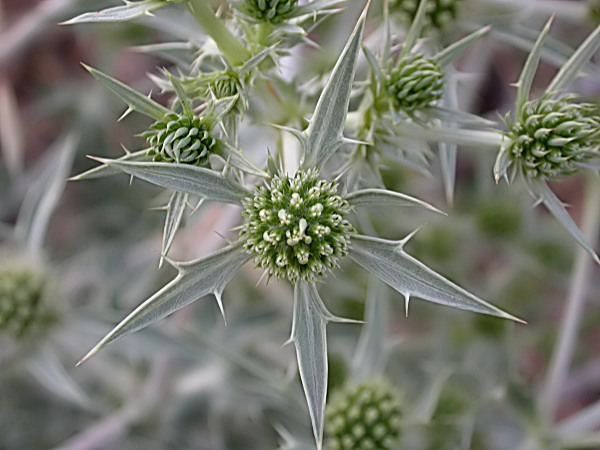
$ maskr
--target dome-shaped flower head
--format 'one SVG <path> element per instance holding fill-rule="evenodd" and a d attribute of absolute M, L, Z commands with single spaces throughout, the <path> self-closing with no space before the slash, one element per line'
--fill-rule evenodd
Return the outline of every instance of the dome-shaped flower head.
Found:
<path fill-rule="evenodd" d="M 338 266 L 339 260 L 347 255 L 350 238 L 353 228 L 345 217 L 350 209 L 348 202 L 336 194 L 337 183 L 320 179 L 316 170 L 300 170 L 292 177 L 276 175 L 266 184 L 255 189 L 254 197 L 249 197 L 244 202 L 246 220 L 243 225 L 241 236 L 246 239 L 245 247 L 247 251 L 255 255 L 257 264 L 276 278 L 286 278 L 292 282 L 299 280 L 311 281 L 322 276 L 328 271 Z"/>
<path fill-rule="evenodd" d="M 252 18 L 260 22 L 280 23 L 293 17 L 298 1 L 296 0 L 244 0 L 238 4 L 239 9 Z"/>
<path fill-rule="evenodd" d="M 398 391 L 389 382 L 382 380 L 369 380 L 356 384 L 350 384 L 333 393 L 327 405 L 325 418 L 326 446 L 327 450 L 348 449 L 365 450 L 369 449 L 390 450 L 398 448 L 398 441 L 401 430 L 402 406 Z"/>
<path fill-rule="evenodd" d="M 390 71 L 386 78 L 387 91 L 390 96 L 395 107 L 408 112 L 425 109 L 436 104 L 442 98 L 444 83 L 444 74 L 436 59 L 419 53 L 415 54 L 408 54 L 400 58 L 397 63 Z"/>
<path fill-rule="evenodd" d="M 146 138 L 149 145 L 148 155 L 156 162 L 171 162 L 201 166 L 207 165 L 209 156 L 216 146 L 218 141 L 211 133 L 212 126 L 204 118 L 197 116 L 180 115 L 173 113 L 167 115 L 161 120 L 154 122 L 147 131 L 141 135 Z"/>
<path fill-rule="evenodd" d="M 569 95 L 556 98 L 547 95 L 523 104 L 517 120 L 512 122 L 507 118 L 508 130 L 505 137 L 508 159 L 528 178 L 544 180 L 572 174 L 579 169 L 578 164 L 585 163 L 600 157 L 600 119 L 593 105 L 575 102 L 575 96 Z"/>
<path fill-rule="evenodd" d="M 463 0 L 429 0 L 427 7 L 423 25 L 426 30 L 431 28 L 442 29 L 457 18 L 459 14 L 460 6 Z M 409 23 L 413 20 L 417 12 L 420 0 L 393 0 L 390 5 L 390 11 L 399 13 L 405 23 Z"/>
<path fill-rule="evenodd" d="M 0 267 L 0 331 L 16 338 L 24 337 L 42 329 L 49 324 L 52 317 L 44 302 L 47 292 L 48 281 L 40 271 L 34 268 L 25 266 L 21 267 Z"/>

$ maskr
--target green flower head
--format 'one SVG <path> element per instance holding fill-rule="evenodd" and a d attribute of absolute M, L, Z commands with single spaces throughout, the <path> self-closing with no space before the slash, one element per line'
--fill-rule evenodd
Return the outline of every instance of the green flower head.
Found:
<path fill-rule="evenodd" d="M 440 29 L 444 28 L 458 17 L 460 4 L 463 0 L 430 0 L 427 6 L 423 27 L 427 29 L 433 28 Z M 421 0 L 393 0 L 390 5 L 390 10 L 399 12 L 405 23 L 411 23 L 416 13 Z"/>
<path fill-rule="evenodd" d="M 507 120 L 508 129 L 505 145 L 509 162 L 514 163 L 527 178 L 545 180 L 575 173 L 578 169 L 577 165 L 588 162 L 600 156 L 600 116 L 594 113 L 594 105 L 574 102 L 575 96 L 569 95 L 554 99 L 549 94 L 538 99 L 526 102 L 514 122 Z"/>
<path fill-rule="evenodd" d="M 300 170 L 292 177 L 276 174 L 269 183 L 255 188 L 254 198 L 247 198 L 243 203 L 245 221 L 242 228 L 241 236 L 246 238 L 245 248 L 247 252 L 254 254 L 257 264 L 277 279 L 286 278 L 292 282 L 300 280 L 311 281 L 320 277 L 339 265 L 340 259 L 347 255 L 353 227 L 345 218 L 350 209 L 349 203 L 336 193 L 337 183 L 320 179 L 316 170 L 312 169 L 306 171 Z"/>
<path fill-rule="evenodd" d="M 203 166 L 207 165 L 209 156 L 218 143 L 216 138 L 211 135 L 212 126 L 203 117 L 172 114 L 167 115 L 161 120 L 155 122 L 142 136 L 146 138 L 149 145 L 148 155 L 156 162 L 171 162 Z"/>
<path fill-rule="evenodd" d="M 5 268 L 0 269 L 0 331 L 15 337 L 22 337 L 31 333 L 48 323 L 49 315 L 43 304 L 43 300 L 46 293 L 47 281 L 43 274 L 31 268 Z"/>
<path fill-rule="evenodd" d="M 330 450 L 345 449 L 365 450 L 370 449 L 389 450 L 398 448 L 399 443 L 402 408 L 397 391 L 391 384 L 382 380 L 371 380 L 358 384 L 351 384 L 333 393 L 326 408 L 325 424 L 327 435 L 326 448 Z"/>
<path fill-rule="evenodd" d="M 263 22 L 279 23 L 291 18 L 297 5 L 297 0 L 245 0 L 240 4 L 240 9 L 250 17 L 258 21 Z"/>
<path fill-rule="evenodd" d="M 440 66 L 434 58 L 430 58 L 422 54 L 409 54 L 399 60 L 386 77 L 387 93 L 391 98 L 394 106 L 407 112 L 421 110 L 434 105 L 442 97 L 444 82 L 444 74 Z"/>

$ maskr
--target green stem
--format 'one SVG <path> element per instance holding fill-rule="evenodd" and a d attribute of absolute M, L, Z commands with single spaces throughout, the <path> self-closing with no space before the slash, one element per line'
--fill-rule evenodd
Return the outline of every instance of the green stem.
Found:
<path fill-rule="evenodd" d="M 592 260 L 586 250 L 578 247 L 566 305 L 566 309 L 562 317 L 558 338 L 549 366 L 546 379 L 539 400 L 539 407 L 540 415 L 547 425 L 552 424 L 560 398 L 561 389 L 567 375 L 584 309 Z M 591 173 L 587 179 L 585 204 L 584 205 L 581 229 L 588 242 L 597 242 L 600 226 L 600 178 Z"/>
<path fill-rule="evenodd" d="M 187 0 L 187 6 L 190 12 L 210 37 L 214 40 L 218 47 L 233 66 L 241 65 L 248 60 L 251 56 L 249 52 L 244 46 L 227 28 L 216 15 L 206 0 Z"/>

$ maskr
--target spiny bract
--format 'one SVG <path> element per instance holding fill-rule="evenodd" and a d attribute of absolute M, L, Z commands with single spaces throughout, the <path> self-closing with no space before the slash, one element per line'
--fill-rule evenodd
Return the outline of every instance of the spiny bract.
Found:
<path fill-rule="evenodd" d="M 443 91 L 444 81 L 444 74 L 437 61 L 422 54 L 410 54 L 401 58 L 386 77 L 387 93 L 391 96 L 394 106 L 407 112 L 419 110 L 432 106 L 441 99 Z"/>
<path fill-rule="evenodd" d="M 427 7 L 423 25 L 424 30 L 433 27 L 439 29 L 444 28 L 458 17 L 460 4 L 464 0 L 430 0 Z M 396 11 L 400 13 L 405 24 L 411 23 L 415 16 L 421 0 L 392 0 L 390 6 L 390 11 Z"/>
<path fill-rule="evenodd" d="M 276 23 L 286 20 L 290 18 L 297 4 L 297 0 L 245 0 L 243 9 L 248 15 L 257 20 L 262 21 Z"/>
<path fill-rule="evenodd" d="M 327 272 L 338 266 L 340 258 L 347 256 L 353 227 L 344 217 L 350 210 L 349 203 L 336 193 L 337 183 L 320 179 L 316 170 L 312 169 L 307 171 L 300 170 L 292 177 L 281 175 L 274 175 L 269 184 L 257 187 L 253 198 L 247 198 L 243 203 L 245 221 L 242 227 L 241 237 L 246 239 L 245 250 L 256 255 L 256 264 L 267 271 L 269 275 L 295 282 L 301 279 L 309 281 L 321 277 Z"/>
<path fill-rule="evenodd" d="M 328 438 L 325 445 L 328 450 L 347 449 L 365 450 L 369 449 L 390 450 L 398 448 L 399 443 L 402 407 L 396 389 L 386 381 L 380 380 L 370 380 L 357 384 L 351 384 L 333 393 L 326 409 L 325 426 Z"/>
<path fill-rule="evenodd" d="M 171 162 L 205 166 L 211 153 L 217 144 L 217 139 L 211 135 L 211 127 L 204 118 L 196 116 L 179 115 L 172 113 L 151 125 L 149 130 L 141 135 L 146 138 L 149 145 L 148 155 L 156 162 Z"/>
<path fill-rule="evenodd" d="M 518 119 L 512 123 L 507 118 L 508 130 L 506 134 L 509 161 L 517 165 L 525 176 L 535 179 L 548 179 L 575 173 L 578 169 L 577 164 L 588 162 L 600 156 L 600 116 L 594 113 L 594 105 L 582 103 L 574 103 L 575 96 L 569 94 L 555 100 L 548 95 L 538 99 L 526 102 L 523 106 Z"/>
<path fill-rule="evenodd" d="M 46 321 L 42 303 L 47 282 L 44 276 L 36 271 L 24 268 L 15 269 L 3 267 L 0 271 L 0 330 L 15 337 L 21 337 L 29 333 Z"/>

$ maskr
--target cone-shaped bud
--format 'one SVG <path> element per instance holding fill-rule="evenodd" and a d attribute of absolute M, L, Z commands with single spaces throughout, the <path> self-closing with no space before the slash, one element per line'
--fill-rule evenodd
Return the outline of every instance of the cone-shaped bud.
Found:
<path fill-rule="evenodd" d="M 422 54 L 409 54 L 399 60 L 386 77 L 387 93 L 391 96 L 394 106 L 407 112 L 411 112 L 424 109 L 433 105 L 442 98 L 444 82 L 444 74 L 441 68 L 435 59 L 427 57 Z"/>
<path fill-rule="evenodd" d="M 576 96 L 568 95 L 557 99 L 546 96 L 525 103 L 514 123 L 507 119 L 508 130 L 505 145 L 509 161 L 517 166 L 526 177 L 544 180 L 575 173 L 579 169 L 578 164 L 588 162 L 600 156 L 600 116 L 594 113 L 594 105 L 574 102 Z"/>
<path fill-rule="evenodd" d="M 401 429 L 402 406 L 396 389 L 387 382 L 380 380 L 369 380 L 360 384 L 350 384 L 332 394 L 327 406 L 325 418 L 326 450 L 349 449 L 367 449 L 390 450 L 399 448 L 399 440 Z"/>
<path fill-rule="evenodd" d="M 203 166 L 207 165 L 209 155 L 216 148 L 217 140 L 211 133 L 212 126 L 203 118 L 196 116 L 179 115 L 172 113 L 151 125 L 149 130 L 141 135 L 146 138 L 149 145 L 148 155 L 156 162 L 171 162 Z"/>
<path fill-rule="evenodd" d="M 245 221 L 242 227 L 241 237 L 246 239 L 245 248 L 247 252 L 254 254 L 257 265 L 266 270 L 270 276 L 287 279 L 293 283 L 301 279 L 309 281 L 321 277 L 339 265 L 339 260 L 347 255 L 353 227 L 345 218 L 350 209 L 348 202 L 336 194 L 337 183 L 319 179 L 317 170 L 299 170 L 294 177 L 275 175 L 268 184 L 257 187 L 253 198 L 247 198 L 244 202 L 244 213 Z"/>
<path fill-rule="evenodd" d="M 279 23 L 291 18 L 297 5 L 298 0 L 244 0 L 240 6 L 243 12 L 257 21 L 264 22 Z"/>
<path fill-rule="evenodd" d="M 43 301 L 46 291 L 47 281 L 43 275 L 34 269 L 26 268 L 5 268 L 0 268 L 0 332 L 5 333 L 13 337 L 22 337 L 42 328 L 49 323 L 50 316 Z"/>
<path fill-rule="evenodd" d="M 235 73 L 224 72 L 216 78 L 210 83 L 210 88 L 217 99 L 233 96 L 239 93 L 240 87 L 240 83 L 238 78 Z"/>
<path fill-rule="evenodd" d="M 423 29 L 428 30 L 432 28 L 442 29 L 454 21 L 459 16 L 459 11 L 462 0 L 429 0 L 424 20 Z M 390 3 L 390 11 L 399 13 L 402 19 L 406 24 L 410 24 L 416 15 L 420 0 L 392 0 Z"/>

